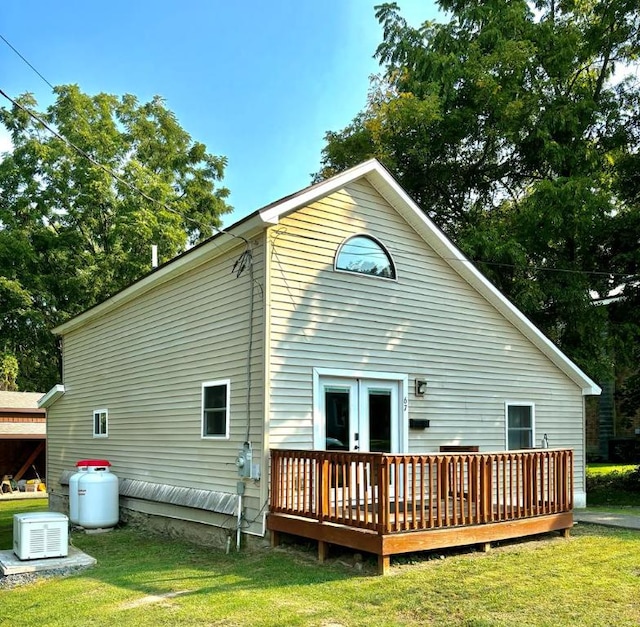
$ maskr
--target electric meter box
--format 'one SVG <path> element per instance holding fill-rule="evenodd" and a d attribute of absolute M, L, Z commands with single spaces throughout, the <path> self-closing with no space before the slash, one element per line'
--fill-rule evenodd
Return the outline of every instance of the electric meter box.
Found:
<path fill-rule="evenodd" d="M 55 557 L 66 557 L 68 553 L 68 519 L 66 515 L 54 512 L 33 512 L 29 513 L 13 514 L 13 551 L 20 560 L 28 560 Z"/>

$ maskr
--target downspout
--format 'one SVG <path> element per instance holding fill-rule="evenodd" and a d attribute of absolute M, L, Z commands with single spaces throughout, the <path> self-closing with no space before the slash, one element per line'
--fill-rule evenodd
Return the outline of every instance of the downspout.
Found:
<path fill-rule="evenodd" d="M 242 505 L 243 501 L 242 494 L 238 494 L 237 513 L 237 518 L 236 541 L 236 551 L 238 552 L 240 551 L 241 537 L 241 532 L 242 510 Z"/>

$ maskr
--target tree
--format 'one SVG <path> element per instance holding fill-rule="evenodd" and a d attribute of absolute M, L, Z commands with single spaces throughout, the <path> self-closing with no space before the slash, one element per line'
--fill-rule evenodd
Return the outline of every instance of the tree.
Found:
<path fill-rule="evenodd" d="M 159 97 L 141 105 L 133 95 L 86 95 L 75 85 L 55 87 L 56 100 L 45 112 L 35 113 L 36 102 L 30 94 L 22 95 L 11 108 L 0 109 L 0 120 L 11 134 L 13 152 L 3 155 L 0 166 L 0 349 L 16 356 L 20 363 L 19 387 L 46 391 L 58 378 L 56 343 L 49 329 L 118 291 L 150 270 L 151 244 L 157 244 L 161 261 L 170 259 L 185 248 L 212 235 L 221 215 L 230 210 L 225 201 L 229 190 L 219 186 L 227 159 L 209 154 L 202 143 L 194 142 Z M 64 141 L 39 122 L 38 118 L 68 141 Z"/>
<path fill-rule="evenodd" d="M 384 76 L 374 83 L 367 108 L 343 131 L 327 133 L 320 179 L 375 155 L 393 171 L 421 207 L 544 332 L 594 377 L 611 374 L 613 342 L 606 308 L 592 306 L 593 294 L 605 295 L 638 274 L 637 258 L 625 265 L 613 247 L 630 215 L 637 215 L 638 204 L 620 193 L 623 178 L 631 176 L 639 145 L 638 84 L 633 75 L 623 79 L 618 71 L 635 63 L 640 51 L 640 21 L 636 0 L 538 0 L 534 3 L 521 0 L 440 0 L 439 7 L 450 13 L 448 23 L 427 22 L 417 29 L 407 25 L 395 3 L 375 7 L 385 35 L 376 55 L 384 66 Z M 638 245 L 637 229 L 629 238 Z"/>
<path fill-rule="evenodd" d="M 18 373 L 18 362 L 15 356 L 9 353 L 0 354 L 0 390 L 5 391 L 16 391 L 17 389 L 16 381 Z"/>

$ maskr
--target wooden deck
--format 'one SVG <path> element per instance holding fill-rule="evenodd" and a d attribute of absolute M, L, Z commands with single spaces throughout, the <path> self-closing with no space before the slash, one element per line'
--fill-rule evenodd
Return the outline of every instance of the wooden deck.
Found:
<path fill-rule="evenodd" d="M 567 534 L 573 523 L 573 455 L 571 450 L 561 449 L 510 452 L 413 455 L 281 450 L 271 450 L 271 498 L 267 526 L 272 534 L 272 541 L 277 544 L 279 531 L 318 540 L 319 560 L 324 560 L 329 543 L 378 554 L 380 571 L 383 575 L 389 565 L 391 555 L 409 552 L 480 543 L 486 548 L 494 541 L 553 531 L 562 531 Z"/>

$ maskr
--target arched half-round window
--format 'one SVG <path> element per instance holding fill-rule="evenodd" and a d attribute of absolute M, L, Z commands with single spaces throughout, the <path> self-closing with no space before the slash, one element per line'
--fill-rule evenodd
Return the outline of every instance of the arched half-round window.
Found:
<path fill-rule="evenodd" d="M 381 243 L 373 237 L 364 235 L 357 235 L 345 240 L 337 251 L 336 257 L 335 268 L 339 270 L 392 279 L 396 279 L 396 270 L 391 256 Z"/>

